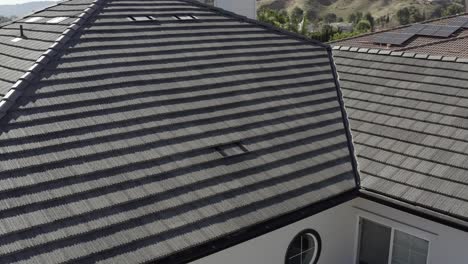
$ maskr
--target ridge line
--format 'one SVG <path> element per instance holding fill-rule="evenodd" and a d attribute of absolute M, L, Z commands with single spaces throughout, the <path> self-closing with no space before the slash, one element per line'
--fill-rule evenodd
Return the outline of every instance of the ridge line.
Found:
<path fill-rule="evenodd" d="M 7 113 L 10 108 L 14 105 L 17 100 L 23 93 L 27 86 L 32 83 L 35 78 L 39 77 L 40 73 L 44 70 L 46 66 L 68 42 L 81 28 L 82 25 L 88 21 L 88 20 L 102 4 L 105 0 L 94 0 L 83 12 L 79 14 L 77 19 L 76 19 L 67 27 L 47 50 L 41 54 L 41 55 L 29 69 L 17 80 L 6 94 L 0 100 L 0 119 L 2 119 Z"/>

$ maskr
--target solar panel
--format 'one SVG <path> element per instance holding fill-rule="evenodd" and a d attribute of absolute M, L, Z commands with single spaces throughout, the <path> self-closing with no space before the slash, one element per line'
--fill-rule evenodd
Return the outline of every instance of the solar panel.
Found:
<path fill-rule="evenodd" d="M 412 34 L 416 34 L 426 27 L 426 25 L 422 24 L 415 24 L 411 26 L 403 29 L 401 32 L 404 33 Z"/>
<path fill-rule="evenodd" d="M 468 17 L 458 17 L 451 19 L 448 24 L 450 26 L 456 26 L 466 28 L 468 28 Z"/>
<path fill-rule="evenodd" d="M 374 37 L 374 42 L 377 43 L 382 44 L 401 45 L 407 41 L 412 37 L 414 36 L 414 34 L 404 33 L 389 32 L 385 32 L 379 34 Z"/>
<path fill-rule="evenodd" d="M 440 31 L 441 25 L 435 25 L 427 24 L 422 30 L 418 32 L 418 35 L 425 36 L 433 36 L 439 29 Z"/>
<path fill-rule="evenodd" d="M 420 24 L 415 24 L 406 28 L 402 29 L 400 33 L 396 32 L 386 32 L 379 34 L 374 37 L 374 42 L 380 44 L 402 45 L 412 37 L 417 35 L 418 36 L 443 37 L 448 38 L 457 31 L 464 25 L 468 28 L 468 17 L 459 17 L 451 21 L 449 25 Z"/>
<path fill-rule="evenodd" d="M 441 26 L 438 31 L 433 34 L 432 36 L 441 37 L 448 37 L 450 36 L 460 29 L 460 26 L 453 26 L 443 25 L 445 26 Z"/>

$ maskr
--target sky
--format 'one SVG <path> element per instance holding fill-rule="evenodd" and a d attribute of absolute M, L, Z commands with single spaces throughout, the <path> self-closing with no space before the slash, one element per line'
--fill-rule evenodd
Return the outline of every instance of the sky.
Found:
<path fill-rule="evenodd" d="M 55 0 L 0 0 L 0 5 L 9 5 L 20 4 L 28 2 L 41 1 L 57 1 Z"/>

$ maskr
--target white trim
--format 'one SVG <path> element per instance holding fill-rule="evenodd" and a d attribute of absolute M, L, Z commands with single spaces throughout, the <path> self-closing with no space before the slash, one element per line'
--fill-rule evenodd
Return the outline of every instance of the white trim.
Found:
<path fill-rule="evenodd" d="M 357 222 L 356 227 L 355 237 L 354 240 L 355 240 L 354 247 L 354 263 L 358 264 L 356 263 L 360 262 L 358 261 L 360 248 L 360 237 L 361 225 L 361 221 L 360 223 L 361 217 L 358 215 L 356 215 Z"/>
<path fill-rule="evenodd" d="M 318 242 L 317 238 L 314 234 L 310 233 L 306 233 L 305 235 L 310 236 L 312 239 L 314 243 L 314 250 L 310 263 L 308 263 L 306 264 L 311 264 L 312 263 L 316 260 L 318 251 Z M 305 251 L 303 252 L 308 252 L 306 251 Z"/>
<path fill-rule="evenodd" d="M 388 260 L 388 264 L 393 264 L 391 263 L 392 259 L 393 249 L 394 245 L 393 247 L 394 235 L 394 231 L 395 229 L 391 227 L 388 227 L 391 229 L 390 240 Z"/>

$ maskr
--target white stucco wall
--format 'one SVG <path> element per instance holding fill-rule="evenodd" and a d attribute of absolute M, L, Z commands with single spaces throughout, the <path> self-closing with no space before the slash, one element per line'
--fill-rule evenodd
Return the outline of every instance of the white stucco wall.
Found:
<path fill-rule="evenodd" d="M 468 264 L 468 233 L 415 216 L 362 198 L 359 198 L 269 233 L 194 262 L 194 264 L 284 264 L 285 253 L 290 242 L 295 235 L 305 229 L 313 229 L 320 233 L 322 241 L 322 250 L 319 263 L 324 264 L 350 264 L 355 263 L 357 246 L 358 217 L 364 217 L 420 237 L 430 241 L 429 256 L 428 264 Z"/>
<path fill-rule="evenodd" d="M 256 17 L 256 0 L 215 0 L 215 4 L 216 6 L 247 17 L 250 18 L 255 19 Z"/>
<path fill-rule="evenodd" d="M 347 204 L 343 204 L 332 209 L 326 211 L 285 227 L 256 238 L 197 261 L 192 264 L 284 264 L 285 254 L 291 240 L 301 231 L 305 229 L 313 229 L 320 233 L 322 241 L 322 250 L 319 263 L 349 263 L 353 259 L 354 251 L 353 245 L 355 236 L 356 218 L 352 207 Z"/>

